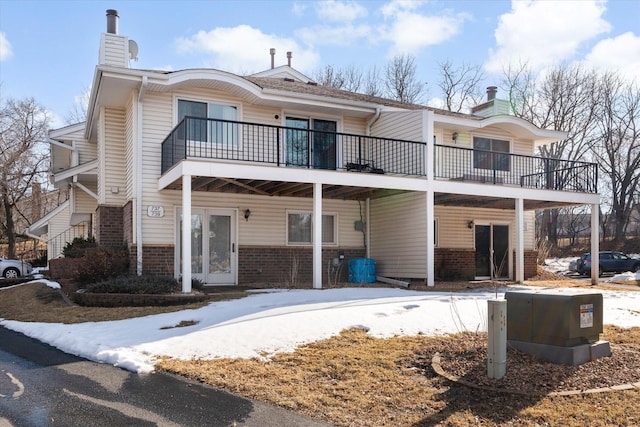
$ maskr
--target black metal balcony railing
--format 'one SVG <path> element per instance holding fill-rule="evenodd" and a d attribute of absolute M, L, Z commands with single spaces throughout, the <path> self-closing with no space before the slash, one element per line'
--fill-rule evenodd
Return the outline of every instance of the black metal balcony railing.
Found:
<path fill-rule="evenodd" d="M 163 174 L 179 161 L 189 158 L 199 158 L 268 164 L 279 166 L 346 171 L 354 171 L 407 176 L 426 176 L 426 143 L 333 132 L 226 120 L 186 117 L 171 132 L 162 143 L 162 159 L 161 170 Z M 434 145 L 434 177 L 440 179 L 459 180 L 545 189 L 592 193 L 597 193 L 597 164 L 512 154 L 441 145 Z"/>
<path fill-rule="evenodd" d="M 407 141 L 351 134 L 224 120 L 185 117 L 172 131 L 162 143 L 162 174 L 181 160 L 188 158 L 206 158 L 268 164 L 283 166 L 320 169 L 365 171 L 400 175 L 421 176 L 426 175 L 424 158 L 426 143 Z"/>
<path fill-rule="evenodd" d="M 442 145 L 435 145 L 435 152 L 434 178 L 501 184 L 531 188 L 557 190 L 590 193 L 597 193 L 597 164 L 591 163 L 513 154 Z"/>

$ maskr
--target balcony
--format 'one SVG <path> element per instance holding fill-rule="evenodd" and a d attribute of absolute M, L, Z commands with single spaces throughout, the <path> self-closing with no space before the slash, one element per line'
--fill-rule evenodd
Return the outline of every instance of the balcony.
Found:
<path fill-rule="evenodd" d="M 180 161 L 186 159 L 213 159 L 218 161 L 268 165 L 284 167 L 331 170 L 346 173 L 370 173 L 412 177 L 426 177 L 426 143 L 351 134 L 225 120 L 185 117 L 171 132 L 162 143 L 162 156 L 161 169 L 162 175 Z M 446 180 L 539 189 L 589 193 L 597 193 L 597 164 L 512 154 L 441 145 L 434 145 L 434 178 Z"/>

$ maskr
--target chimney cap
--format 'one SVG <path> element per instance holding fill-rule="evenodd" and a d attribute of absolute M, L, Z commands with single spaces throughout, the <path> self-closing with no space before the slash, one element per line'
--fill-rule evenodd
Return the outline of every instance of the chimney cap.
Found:
<path fill-rule="evenodd" d="M 487 89 L 487 101 L 491 101 L 491 100 L 495 99 L 497 92 L 498 89 L 497 86 L 488 86 Z"/>
<path fill-rule="evenodd" d="M 118 34 L 118 21 L 119 15 L 117 10 L 113 9 L 108 9 L 106 10 L 107 22 L 107 33 L 112 34 Z"/>

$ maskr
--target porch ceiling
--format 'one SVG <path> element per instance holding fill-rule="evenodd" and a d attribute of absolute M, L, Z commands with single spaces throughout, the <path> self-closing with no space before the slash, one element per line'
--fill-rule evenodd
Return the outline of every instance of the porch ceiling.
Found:
<path fill-rule="evenodd" d="M 434 204 L 437 205 L 494 209 L 515 210 L 515 199 L 474 195 L 468 195 L 445 193 L 436 193 L 434 197 Z M 524 199 L 524 210 L 539 210 L 564 207 L 572 205 L 572 203 L 566 202 L 556 202 L 528 199 Z"/>
<path fill-rule="evenodd" d="M 313 198 L 313 184 L 307 183 L 266 180 L 246 179 L 234 179 L 222 177 L 215 177 L 193 176 L 192 181 L 192 191 L 218 192 L 225 193 L 288 197 L 294 197 Z M 400 190 L 392 190 L 369 187 L 362 187 L 342 185 L 325 185 L 323 187 L 323 198 L 329 199 L 352 200 L 364 200 L 368 198 L 374 199 L 404 192 Z M 182 186 L 181 180 L 177 180 L 166 188 L 176 190 L 181 190 Z"/>

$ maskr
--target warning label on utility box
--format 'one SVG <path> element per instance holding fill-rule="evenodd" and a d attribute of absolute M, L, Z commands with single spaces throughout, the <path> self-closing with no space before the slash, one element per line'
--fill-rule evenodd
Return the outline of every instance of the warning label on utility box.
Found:
<path fill-rule="evenodd" d="M 593 304 L 581 304 L 580 307 L 580 328 L 588 328 L 593 327 Z"/>

